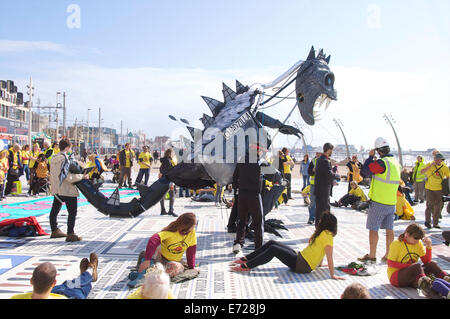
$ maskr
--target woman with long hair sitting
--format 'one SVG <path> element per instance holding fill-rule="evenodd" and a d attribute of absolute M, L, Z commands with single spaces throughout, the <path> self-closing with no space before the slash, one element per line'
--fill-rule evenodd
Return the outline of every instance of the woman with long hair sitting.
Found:
<path fill-rule="evenodd" d="M 232 271 L 241 272 L 250 270 L 258 266 L 268 263 L 275 257 L 290 268 L 294 272 L 303 274 L 312 272 L 315 269 L 320 266 L 325 255 L 327 256 L 328 266 L 331 278 L 338 280 L 342 280 L 343 278 L 335 275 L 334 271 L 333 252 L 333 239 L 337 233 L 337 221 L 336 217 L 327 211 L 323 215 L 319 223 L 318 227 L 309 240 L 308 246 L 300 252 L 297 252 L 293 249 L 281 243 L 271 240 L 258 249 L 248 255 L 233 262 L 233 264 L 238 264 L 231 268 Z"/>
<path fill-rule="evenodd" d="M 191 213 L 186 213 L 181 215 L 174 221 L 150 238 L 147 245 L 145 253 L 145 260 L 140 264 L 138 272 L 142 272 L 150 266 L 152 257 L 157 262 L 161 262 L 164 266 L 170 277 L 174 277 L 184 271 L 184 266 L 181 261 L 185 251 L 186 253 L 187 263 L 188 269 L 194 269 L 197 243 L 195 228 L 197 221 L 195 214 Z M 160 245 L 160 251 L 157 250 Z"/>

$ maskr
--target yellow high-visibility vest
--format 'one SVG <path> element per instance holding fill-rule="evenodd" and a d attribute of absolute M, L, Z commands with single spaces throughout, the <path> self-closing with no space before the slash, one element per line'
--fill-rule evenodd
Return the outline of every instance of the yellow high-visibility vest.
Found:
<path fill-rule="evenodd" d="M 401 177 L 401 168 L 397 160 L 393 157 L 385 157 L 380 159 L 385 163 L 386 170 L 383 174 L 376 174 L 372 176 L 372 179 L 369 194 L 370 199 L 375 202 L 386 205 L 396 205 L 397 199 L 397 191 L 400 183 Z"/>

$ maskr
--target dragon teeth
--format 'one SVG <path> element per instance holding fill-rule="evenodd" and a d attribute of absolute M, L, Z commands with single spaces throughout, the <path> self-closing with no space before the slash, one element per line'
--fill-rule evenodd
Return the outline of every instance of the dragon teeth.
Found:
<path fill-rule="evenodd" d="M 326 103 L 325 107 L 325 111 L 328 110 L 328 106 L 329 107 L 332 100 L 329 98 L 328 97 Z"/>

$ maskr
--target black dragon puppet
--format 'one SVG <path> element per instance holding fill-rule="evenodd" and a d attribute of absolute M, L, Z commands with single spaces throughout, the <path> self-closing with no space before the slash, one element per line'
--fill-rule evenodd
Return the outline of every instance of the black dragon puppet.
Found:
<path fill-rule="evenodd" d="M 313 47 L 305 61 L 300 61 L 271 83 L 245 86 L 236 80 L 236 92 L 223 83 L 224 102 L 207 97 L 203 97 L 212 114 L 201 117 L 204 129 L 197 129 L 187 126 L 193 140 L 184 139 L 183 147 L 175 150 L 180 161 L 164 176 L 148 187 L 138 186 L 140 196 L 127 203 L 121 203 L 117 188 L 111 197 L 107 198 L 88 179 L 80 182 L 76 185 L 90 203 L 107 216 L 120 218 L 135 217 L 141 214 L 160 201 L 168 190 L 171 182 L 181 187 L 196 189 L 212 186 L 216 183 L 220 185 L 231 185 L 233 172 L 237 163 L 252 152 L 251 144 L 258 144 L 269 150 L 271 143 L 271 139 L 266 127 L 277 129 L 283 134 L 301 136 L 299 130 L 261 112 L 269 101 L 280 97 L 280 93 L 295 81 L 295 96 L 296 104 L 304 121 L 313 126 L 323 104 L 327 108 L 330 101 L 336 99 L 336 92 L 334 88 L 334 75 L 329 68 L 330 56 L 326 57 L 321 49 L 317 55 Z M 261 170 L 266 178 L 274 182 L 274 187 L 263 198 L 264 213 L 268 214 L 284 188 L 279 172 L 275 169 L 276 165 L 272 165 Z M 284 81 L 276 93 L 267 99 L 266 90 L 275 88 Z M 76 173 L 80 169 L 75 165 L 70 169 Z"/>

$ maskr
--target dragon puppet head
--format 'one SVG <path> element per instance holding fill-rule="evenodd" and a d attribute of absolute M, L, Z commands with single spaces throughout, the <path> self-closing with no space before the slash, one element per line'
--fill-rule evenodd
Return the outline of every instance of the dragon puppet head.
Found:
<path fill-rule="evenodd" d="M 337 100 L 337 93 L 334 87 L 335 78 L 328 65 L 330 61 L 330 56 L 326 57 L 321 49 L 316 57 L 314 47 L 312 47 L 307 59 L 302 65 L 298 71 L 296 78 L 296 97 L 301 115 L 304 121 L 309 125 L 314 125 L 321 112 L 326 110 L 332 100 Z"/>

